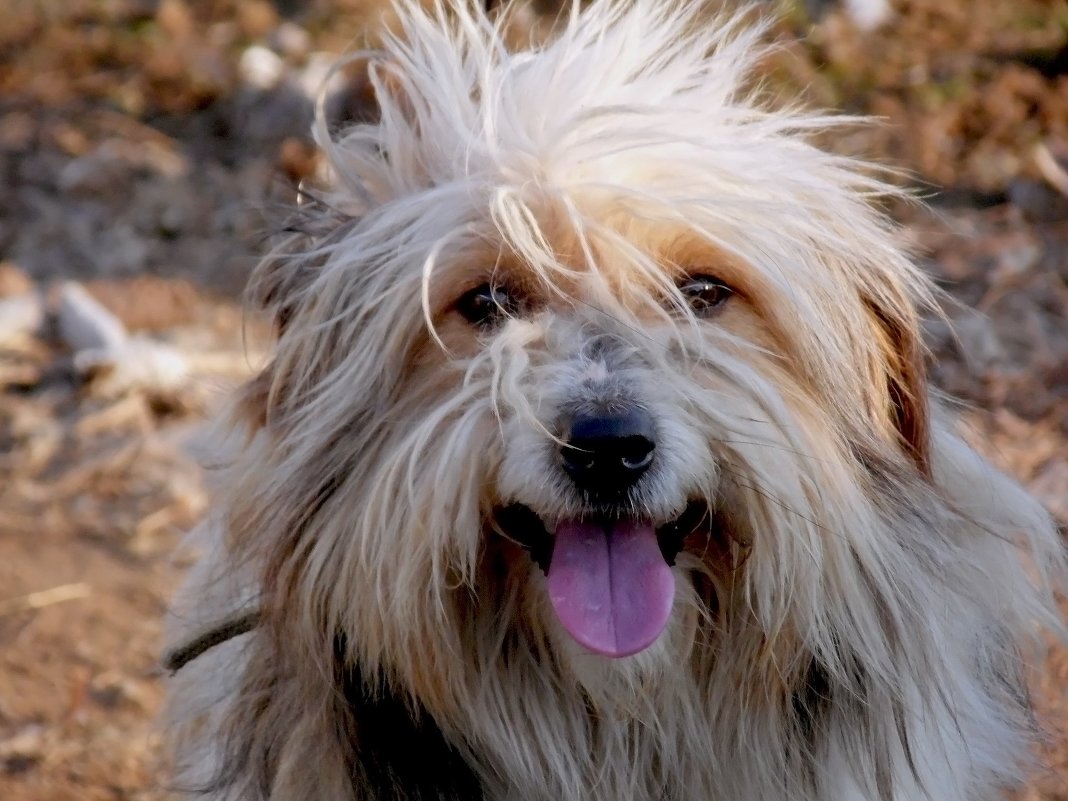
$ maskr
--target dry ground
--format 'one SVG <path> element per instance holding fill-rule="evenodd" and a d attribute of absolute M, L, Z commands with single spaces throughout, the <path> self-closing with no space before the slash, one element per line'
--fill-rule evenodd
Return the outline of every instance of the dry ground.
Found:
<path fill-rule="evenodd" d="M 160 799 L 151 722 L 161 694 L 159 619 L 183 565 L 172 556 L 182 531 L 197 519 L 206 504 L 206 476 L 195 461 L 202 419 L 257 359 L 256 325 L 244 326 L 235 298 L 267 230 L 270 209 L 309 168 L 305 84 L 318 74 L 320 49 L 339 51 L 364 28 L 377 6 L 375 0 L 308 3 L 296 18 L 285 3 L 163 0 L 13 0 L 0 18 L 0 262 L 0 301 L 76 277 L 129 325 L 196 355 L 194 380 L 177 395 L 102 398 L 76 380 L 69 355 L 48 326 L 33 335 L 0 340 L 0 797 L 7 801 Z M 1025 482 L 1068 524 L 1068 199 L 1052 187 L 1058 176 L 1034 157 L 1039 144 L 1056 155 L 1068 132 L 1068 3 L 1039 0 L 901 0 L 898 19 L 884 31 L 862 36 L 834 9 L 813 24 L 798 3 L 776 32 L 786 46 L 767 68 L 773 85 L 787 95 L 800 88 L 816 103 L 886 116 L 884 126 L 838 138 L 833 145 L 907 166 L 933 201 L 933 211 L 901 211 L 906 233 L 959 305 L 949 309 L 954 326 L 930 323 L 936 383 L 967 403 L 961 413 L 977 446 Z M 1068 800 L 1068 652 L 1056 646 L 1036 683 L 1041 712 L 1051 732 L 1029 799 Z M 266 89 L 242 53 L 257 43 L 281 53 L 282 82 Z M 806 44 L 791 43 L 796 32 L 809 33 Z"/>

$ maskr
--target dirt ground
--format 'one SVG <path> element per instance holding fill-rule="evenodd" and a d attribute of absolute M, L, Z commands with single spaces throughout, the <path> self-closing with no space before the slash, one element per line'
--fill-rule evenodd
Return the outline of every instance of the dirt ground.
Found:
<path fill-rule="evenodd" d="M 264 3 L 259 0 L 8 0 L 0 17 L 0 797 L 6 801 L 161 799 L 152 721 L 161 696 L 160 617 L 184 565 L 175 546 L 205 509 L 210 476 L 197 463 L 205 418 L 262 357 L 260 327 L 242 315 L 237 295 L 279 209 L 314 163 L 306 132 L 311 97 L 332 54 L 371 36 L 382 3 L 375 0 Z M 926 265 L 953 298 L 948 320 L 928 324 L 935 383 L 962 401 L 961 417 L 974 444 L 1040 496 L 1063 525 L 1068 522 L 1068 3 L 1063 0 L 898 0 L 884 28 L 862 34 L 840 7 L 814 2 L 786 5 L 774 34 L 783 45 L 766 66 L 769 88 L 787 98 L 800 92 L 816 105 L 881 116 L 882 124 L 838 136 L 831 146 L 905 167 L 931 208 L 895 210 Z M 57 319 L 66 280 L 78 280 L 135 335 L 175 348 L 189 372 L 179 385 L 160 390 L 123 392 L 71 354 Z M 1068 650 L 1053 645 L 1035 684 L 1040 714 L 1050 734 L 1041 754 L 1044 766 L 1022 798 L 1068 801 Z M 16 304 L 39 296 L 40 325 L 4 328 Z"/>

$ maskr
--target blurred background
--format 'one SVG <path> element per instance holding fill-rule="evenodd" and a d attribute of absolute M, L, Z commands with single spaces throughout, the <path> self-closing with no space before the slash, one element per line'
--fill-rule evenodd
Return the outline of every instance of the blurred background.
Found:
<path fill-rule="evenodd" d="M 372 42 L 391 15 L 380 0 L 7 0 L 0 9 L 0 796 L 6 801 L 160 799 L 153 720 L 161 696 L 160 617 L 185 564 L 174 548 L 207 507 L 208 482 L 196 460 L 204 422 L 229 388 L 253 371 L 267 346 L 263 325 L 241 312 L 240 291 L 280 214 L 317 161 L 307 135 L 313 101 L 335 55 Z M 945 320 L 928 324 L 935 382 L 964 403 L 960 412 L 972 443 L 1025 484 L 1068 524 L 1068 0 L 792 0 L 762 5 L 780 15 L 772 35 L 781 45 L 761 68 L 769 92 L 782 98 L 881 118 L 876 125 L 838 133 L 827 146 L 905 168 L 897 180 L 916 188 L 929 206 L 892 209 L 923 263 L 954 298 Z M 1050 735 L 1040 751 L 1046 767 L 1021 799 L 1068 800 L 1068 654 L 1053 646 L 1034 692 Z M 334 80 L 329 107 L 338 120 L 369 113 L 367 89 L 355 74 Z M 516 43 L 548 34 L 557 1 L 534 0 L 511 27 Z"/>

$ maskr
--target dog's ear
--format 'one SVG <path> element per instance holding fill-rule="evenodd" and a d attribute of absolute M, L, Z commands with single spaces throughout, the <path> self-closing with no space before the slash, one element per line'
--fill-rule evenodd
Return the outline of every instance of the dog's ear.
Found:
<path fill-rule="evenodd" d="M 246 294 L 247 303 L 255 312 L 266 314 L 274 327 L 276 336 L 282 336 L 288 328 L 299 306 L 300 302 L 319 270 L 319 262 L 303 252 L 314 246 L 315 238 L 311 232 L 303 229 L 300 221 L 296 219 L 287 226 L 284 239 L 278 242 L 274 250 L 261 261 L 252 275 Z"/>
<path fill-rule="evenodd" d="M 262 315 L 272 327 L 275 339 L 279 339 L 287 332 L 306 297 L 309 289 L 321 267 L 321 260 L 313 256 L 309 250 L 315 246 L 317 236 L 307 226 L 314 225 L 330 229 L 322 214 L 307 215 L 299 210 L 275 240 L 275 246 L 269 254 L 263 258 L 252 274 L 245 295 L 247 309 L 255 315 Z M 236 411 L 239 417 L 254 430 L 265 427 L 270 414 L 270 407 L 275 401 L 277 368 L 273 361 L 264 367 L 238 393 Z"/>
<path fill-rule="evenodd" d="M 270 411 L 271 386 L 274 379 L 274 371 L 273 364 L 268 364 L 238 390 L 232 410 L 233 420 L 247 427 L 250 436 L 267 427 Z"/>
<path fill-rule="evenodd" d="M 282 339 L 300 312 L 301 306 L 309 301 L 309 289 L 319 274 L 328 253 L 351 229 L 351 223 L 366 213 L 368 198 L 339 198 L 330 179 L 322 175 L 301 183 L 296 207 L 276 229 L 271 251 L 258 265 L 251 278 L 245 299 L 253 311 L 264 314 L 273 325 L 276 337 Z M 378 123 L 381 115 L 380 94 L 388 94 L 391 102 L 386 106 L 398 109 L 402 115 L 410 111 L 401 77 L 394 64 L 378 56 L 356 58 L 343 67 L 345 80 L 325 101 L 322 111 L 326 137 L 332 139 L 349 126 Z M 254 429 L 266 426 L 274 406 L 283 400 L 286 382 L 277 365 L 271 363 L 244 387 L 238 402 L 238 412 Z"/>
<path fill-rule="evenodd" d="M 404 113 L 410 112 L 410 105 L 398 69 L 394 63 L 381 56 L 351 58 L 342 68 L 343 78 L 339 86 L 326 97 L 323 110 L 330 131 L 342 130 L 354 124 L 379 122 L 381 115 L 380 94 L 386 93 Z"/>
<path fill-rule="evenodd" d="M 358 123 L 374 123 L 379 120 L 380 114 L 377 92 L 369 73 L 371 61 L 367 59 L 358 59 L 345 64 L 343 68 L 344 79 L 340 84 L 325 100 L 324 111 L 330 130 L 336 130 Z"/>
<path fill-rule="evenodd" d="M 929 477 L 931 473 L 931 439 L 929 399 L 925 358 L 926 352 L 921 340 L 918 322 L 908 303 L 903 300 L 893 308 L 878 299 L 869 296 L 864 299 L 879 346 L 881 363 L 876 369 L 876 374 L 885 376 L 885 397 L 887 402 L 889 419 L 902 447 L 924 475 Z"/>

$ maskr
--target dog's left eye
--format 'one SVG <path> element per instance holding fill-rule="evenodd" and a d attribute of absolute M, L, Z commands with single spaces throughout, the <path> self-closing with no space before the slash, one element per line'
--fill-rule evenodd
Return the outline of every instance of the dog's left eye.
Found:
<path fill-rule="evenodd" d="M 708 314 L 713 310 L 727 301 L 733 294 L 733 290 L 724 282 L 720 279 L 710 275 L 699 274 L 684 279 L 678 286 L 680 293 L 686 298 L 694 312 L 700 316 Z"/>
<path fill-rule="evenodd" d="M 520 310 L 521 304 L 518 294 L 503 286 L 485 283 L 467 292 L 458 299 L 456 306 L 457 311 L 471 324 L 481 329 L 485 329 L 493 327 L 506 317 L 515 315 Z"/>

